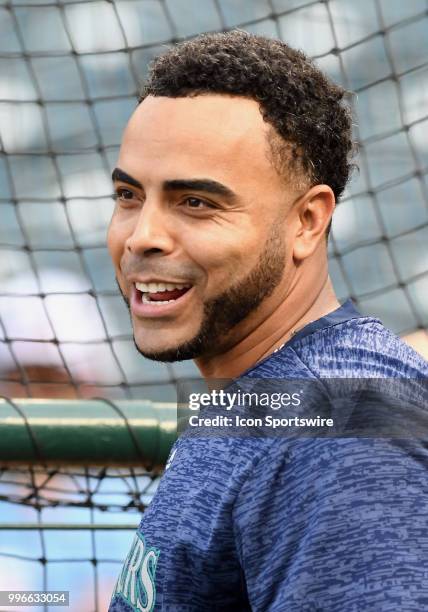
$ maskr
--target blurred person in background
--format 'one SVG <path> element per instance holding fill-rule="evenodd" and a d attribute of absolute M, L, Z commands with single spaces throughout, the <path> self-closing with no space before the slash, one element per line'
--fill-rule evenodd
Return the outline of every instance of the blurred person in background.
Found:
<path fill-rule="evenodd" d="M 90 327 L 97 329 L 100 325 L 97 310 L 88 308 L 87 296 L 81 296 L 81 278 L 67 269 L 50 267 L 42 269 L 41 274 L 45 282 L 59 286 L 66 280 L 68 284 L 68 293 L 60 293 L 58 301 L 52 300 L 42 307 L 42 301 L 39 296 L 24 296 L 34 277 L 30 271 L 22 271 L 3 279 L 2 288 L 6 295 L 0 307 L 0 319 L 10 336 L 5 347 L 0 353 L 0 395 L 12 398 L 54 398 L 75 399 L 80 397 L 104 396 L 109 397 L 110 389 L 101 387 L 96 382 L 105 378 L 103 370 L 105 364 L 100 349 L 104 345 L 87 342 L 79 346 L 78 342 L 70 340 L 72 333 L 83 338 Z M 74 290 L 74 303 L 70 306 L 68 301 Z M 74 350 L 67 350 L 71 345 Z"/>

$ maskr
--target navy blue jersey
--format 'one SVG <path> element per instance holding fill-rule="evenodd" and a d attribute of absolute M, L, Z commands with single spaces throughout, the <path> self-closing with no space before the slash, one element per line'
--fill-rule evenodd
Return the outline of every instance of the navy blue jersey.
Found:
<path fill-rule="evenodd" d="M 218 611 L 295 612 L 420 612 L 428 607 L 428 445 L 423 439 L 400 440 L 374 437 L 181 436 L 175 444 L 158 490 L 143 517 L 113 594 L 109 612 L 158 610 L 188 612 Z M 283 347 L 245 372 L 245 377 L 320 380 L 324 378 L 381 378 L 427 379 L 428 363 L 376 319 L 361 316 L 349 301 L 339 309 L 303 328 Z"/>

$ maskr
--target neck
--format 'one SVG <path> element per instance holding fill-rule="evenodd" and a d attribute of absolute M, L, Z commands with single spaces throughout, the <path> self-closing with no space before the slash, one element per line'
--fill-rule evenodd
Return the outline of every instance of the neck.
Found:
<path fill-rule="evenodd" d="M 297 275 L 287 294 L 279 303 L 275 305 L 275 296 L 266 300 L 267 304 L 257 312 L 257 321 L 244 321 L 240 331 L 240 337 L 221 353 L 197 358 L 195 362 L 205 379 L 224 379 L 235 378 L 264 358 L 268 356 L 291 338 L 294 333 L 309 323 L 326 315 L 340 306 L 328 275 L 327 264 L 322 273 L 319 271 L 305 282 Z"/>

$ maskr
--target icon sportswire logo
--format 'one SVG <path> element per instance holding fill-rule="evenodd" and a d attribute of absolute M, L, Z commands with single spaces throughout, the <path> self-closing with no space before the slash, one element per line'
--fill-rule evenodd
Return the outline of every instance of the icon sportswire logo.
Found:
<path fill-rule="evenodd" d="M 135 611 L 142 612 L 151 612 L 154 608 L 156 597 L 155 575 L 157 563 L 160 551 L 153 547 L 148 547 L 142 533 L 137 532 L 117 582 L 113 596 L 120 595 Z"/>

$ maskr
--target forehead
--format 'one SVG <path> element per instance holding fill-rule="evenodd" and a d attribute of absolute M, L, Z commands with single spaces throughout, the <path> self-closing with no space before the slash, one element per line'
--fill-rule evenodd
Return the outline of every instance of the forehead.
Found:
<path fill-rule="evenodd" d="M 212 94 L 186 98 L 147 97 L 137 108 L 130 120 L 124 133 L 119 159 L 119 166 L 128 172 L 138 176 L 149 173 L 145 180 L 182 177 L 186 174 L 206 176 L 230 181 L 238 180 L 239 176 L 248 181 L 275 181 L 280 179 L 269 161 L 267 136 L 269 127 L 262 117 L 257 102 L 246 98 Z"/>

